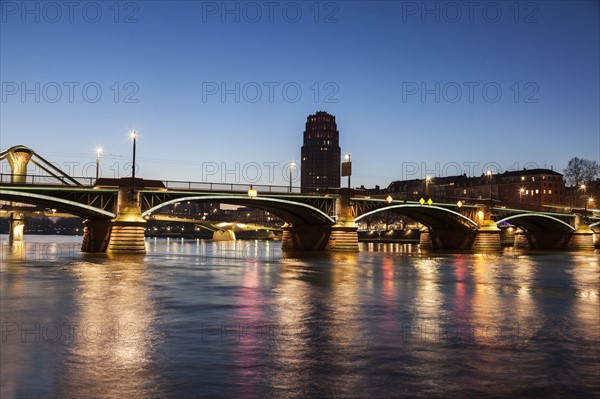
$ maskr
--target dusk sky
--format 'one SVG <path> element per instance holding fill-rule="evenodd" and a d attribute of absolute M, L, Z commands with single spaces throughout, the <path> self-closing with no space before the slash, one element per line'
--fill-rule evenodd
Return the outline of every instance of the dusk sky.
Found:
<path fill-rule="evenodd" d="M 306 116 L 321 110 L 336 115 L 342 152 L 352 154 L 354 186 L 386 186 L 393 180 L 457 174 L 479 175 L 486 169 L 505 171 L 537 166 L 562 171 L 574 156 L 600 161 L 600 6 L 598 1 L 548 1 L 532 2 L 419 2 L 389 1 L 205 2 L 199 1 L 79 2 L 72 8 L 64 3 L 2 1 L 0 33 L 1 116 L 1 150 L 22 143 L 74 175 L 94 175 L 95 146 L 104 147 L 101 162 L 103 176 L 127 176 L 131 152 L 130 130 L 138 130 L 137 152 L 140 178 L 287 185 L 286 162 L 299 159 Z"/>

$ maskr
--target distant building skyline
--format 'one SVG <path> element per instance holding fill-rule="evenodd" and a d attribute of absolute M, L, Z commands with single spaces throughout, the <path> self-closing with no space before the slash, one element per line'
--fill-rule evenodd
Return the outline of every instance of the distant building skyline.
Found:
<path fill-rule="evenodd" d="M 425 179 L 399 180 L 391 182 L 386 189 L 366 189 L 369 194 L 390 194 L 395 199 L 417 200 L 422 197 L 443 200 L 447 202 L 466 201 L 494 201 L 502 204 L 523 208 L 540 210 L 545 207 L 561 207 L 568 204 L 564 180 L 562 174 L 550 169 L 537 168 L 505 172 L 498 174 L 484 174 L 480 176 L 470 177 L 465 175 L 447 176 L 430 176 Z"/>
<path fill-rule="evenodd" d="M 308 115 L 303 136 L 303 144 L 301 148 L 301 192 L 311 192 L 318 191 L 329 188 L 340 188 L 341 149 L 339 145 L 339 132 L 337 128 L 336 117 L 324 111 L 319 111 L 314 114 Z"/>

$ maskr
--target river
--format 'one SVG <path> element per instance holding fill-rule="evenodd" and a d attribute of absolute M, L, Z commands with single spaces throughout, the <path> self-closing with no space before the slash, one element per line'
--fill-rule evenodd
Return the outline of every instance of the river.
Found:
<path fill-rule="evenodd" d="M 85 255 L 79 251 L 81 237 L 27 235 L 24 247 L 10 248 L 3 235 L 0 272 L 1 325 L 0 376 L 2 398 L 215 398 L 286 398 L 519 397 L 600 397 L 600 252 L 540 252 L 510 249 L 485 253 L 426 252 L 404 244 L 363 244 L 360 254 L 282 254 L 279 242 L 253 241 L 218 243 L 200 240 L 148 239 L 146 256 Z"/>

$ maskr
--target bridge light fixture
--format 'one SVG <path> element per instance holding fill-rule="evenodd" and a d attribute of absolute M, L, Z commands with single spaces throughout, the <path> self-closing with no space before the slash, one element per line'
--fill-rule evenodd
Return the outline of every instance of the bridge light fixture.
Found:
<path fill-rule="evenodd" d="M 393 198 L 392 199 L 391 195 L 388 195 L 386 199 L 386 200 L 388 204 L 392 202 Z"/>
<path fill-rule="evenodd" d="M 462 201 L 459 200 L 457 203 L 458 208 L 461 208 L 463 204 Z"/>
<path fill-rule="evenodd" d="M 478 211 L 477 215 L 478 219 L 481 222 L 479 223 L 483 222 L 484 218 L 484 212 L 482 211 Z"/>
<path fill-rule="evenodd" d="M 257 197 L 257 190 L 251 188 L 251 189 L 248 190 L 248 197 L 253 198 Z"/>

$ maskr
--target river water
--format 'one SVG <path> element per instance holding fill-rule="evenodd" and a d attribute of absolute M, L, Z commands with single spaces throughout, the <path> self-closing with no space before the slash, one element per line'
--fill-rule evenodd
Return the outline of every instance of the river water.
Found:
<path fill-rule="evenodd" d="M 0 237 L 2 244 L 0 284 L 2 338 L 0 356 L 1 398 L 187 398 L 210 397 L 239 398 L 276 398 L 517 397 L 600 397 L 600 252 L 534 252 L 509 249 L 487 253 L 454 253 L 422 252 L 408 244 L 364 245 L 359 254 L 282 254 L 278 242 L 248 241 L 214 244 L 210 241 L 148 239 L 146 256 L 85 255 L 79 251 L 80 237 L 28 236 L 24 247 L 8 248 L 5 235 Z"/>

